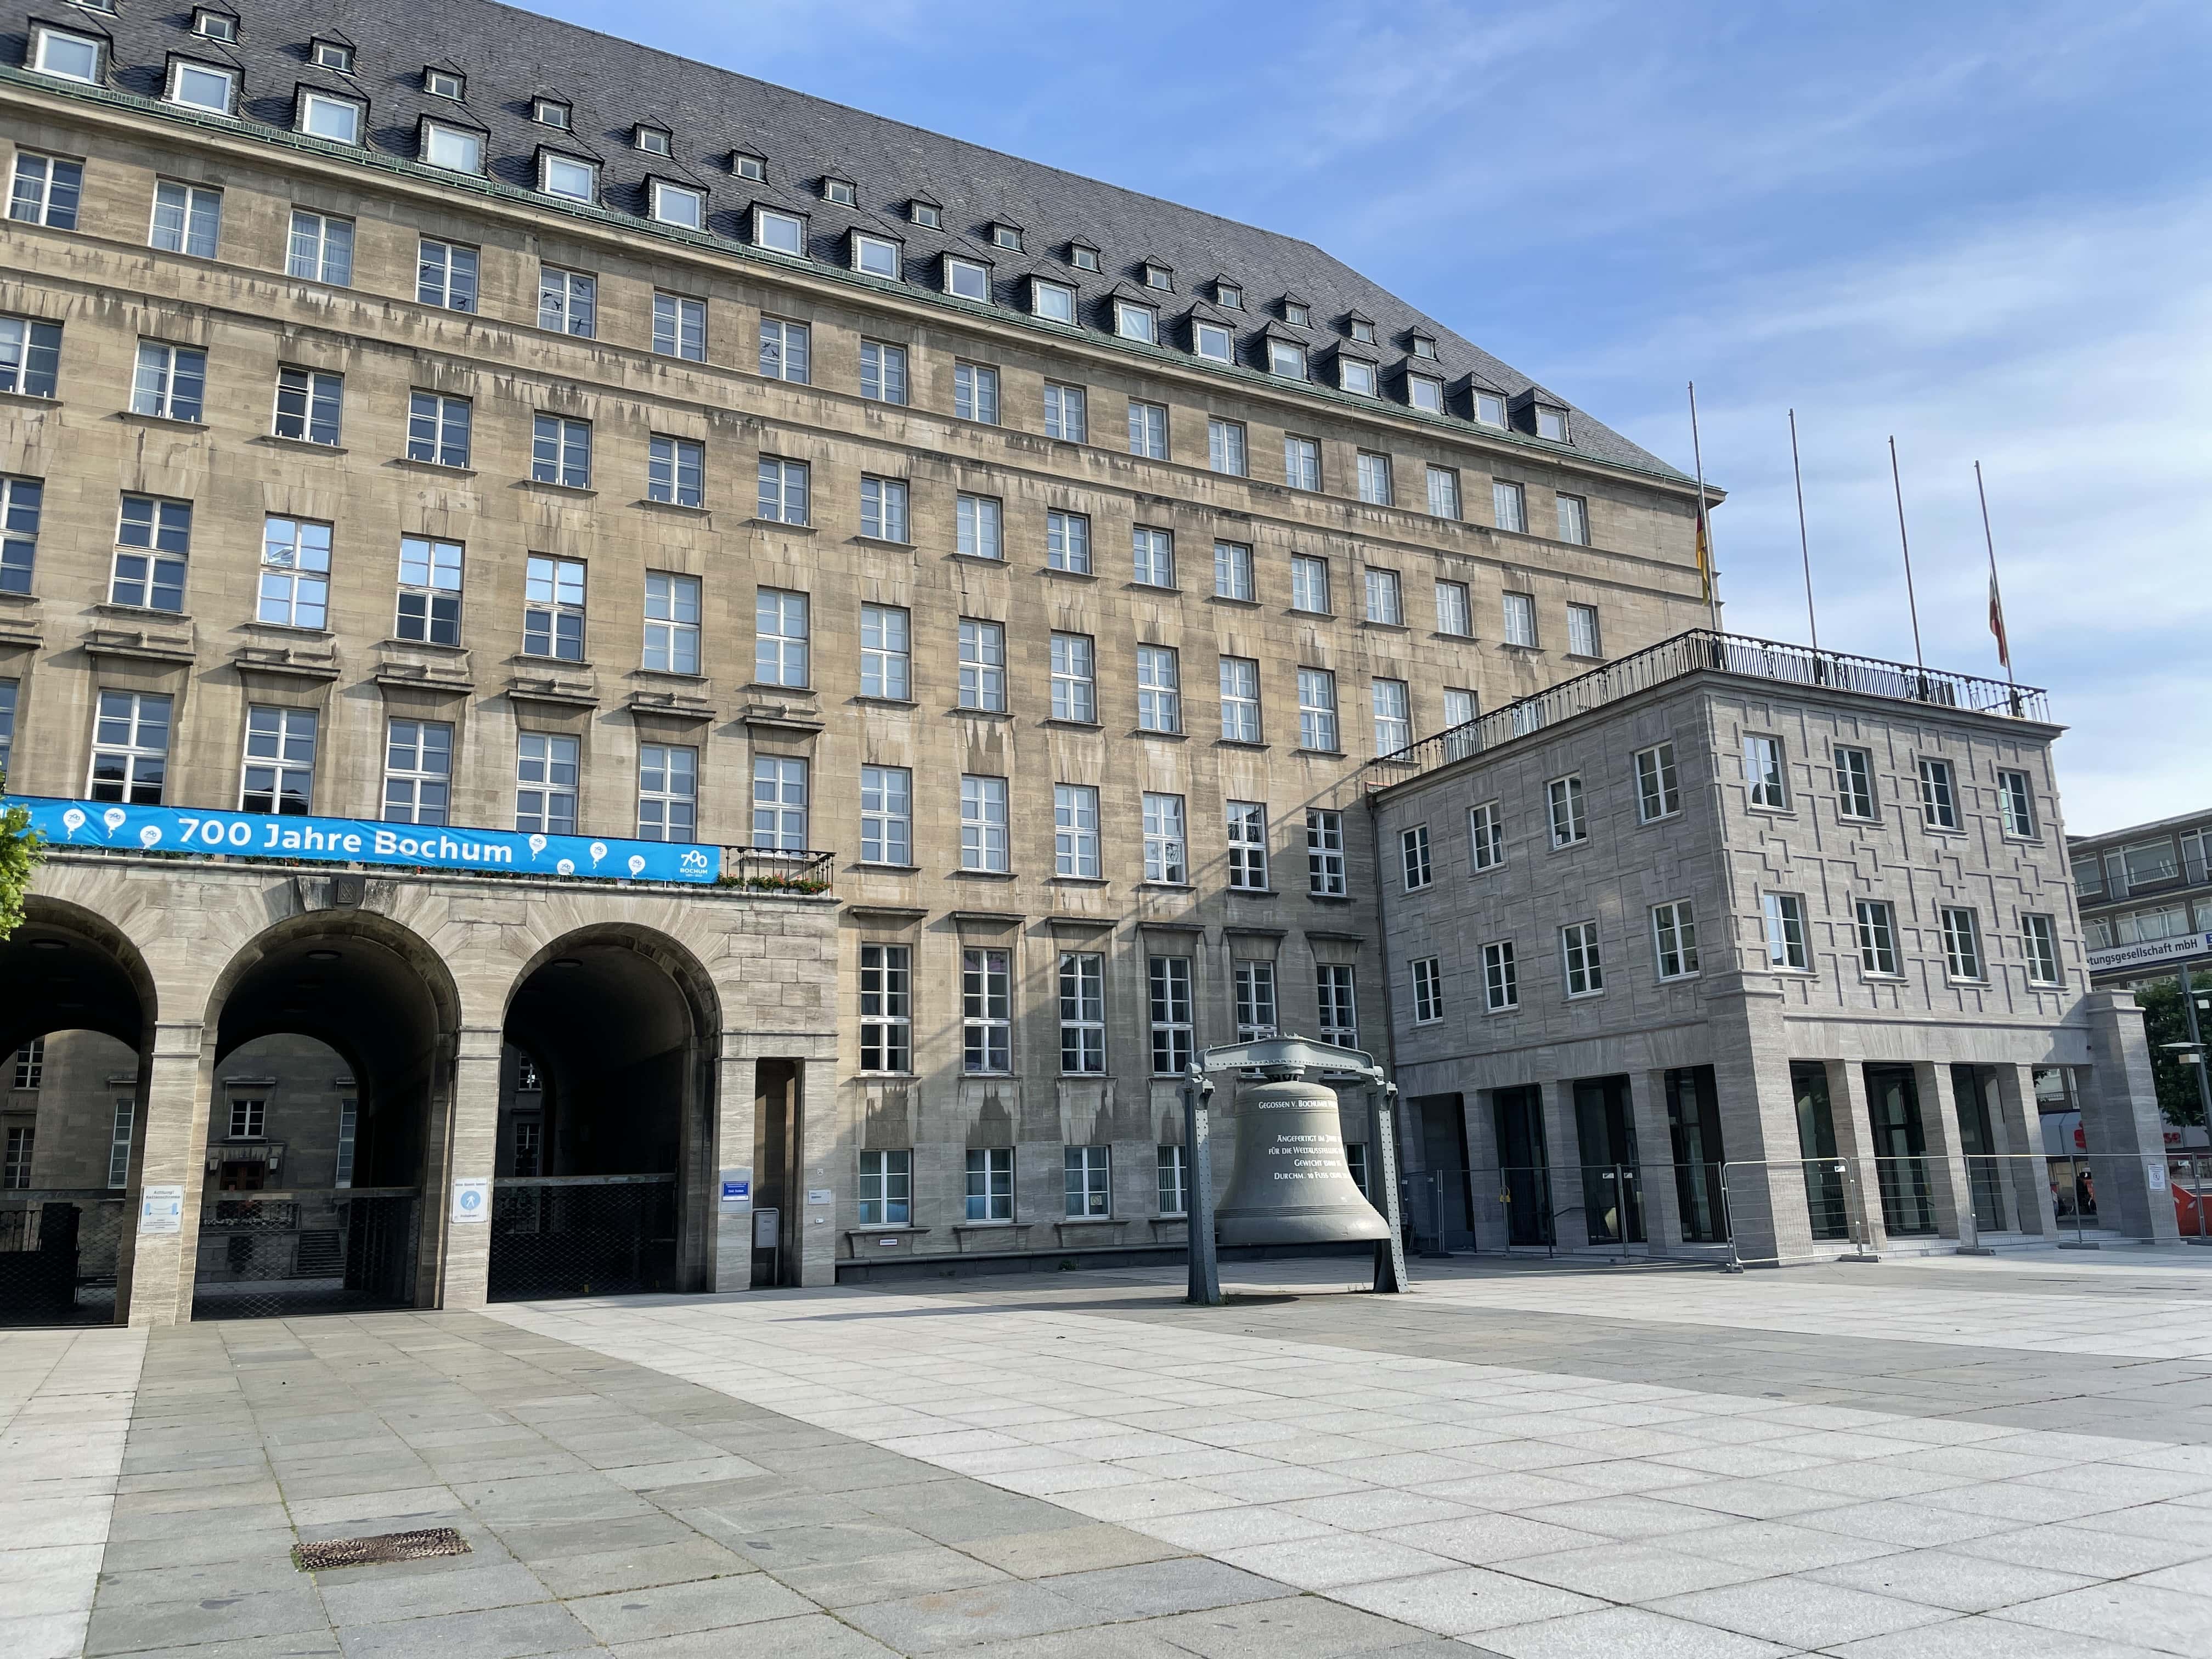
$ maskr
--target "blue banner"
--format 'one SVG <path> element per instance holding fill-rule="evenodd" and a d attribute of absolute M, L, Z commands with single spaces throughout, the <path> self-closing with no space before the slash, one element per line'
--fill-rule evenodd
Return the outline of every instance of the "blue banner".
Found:
<path fill-rule="evenodd" d="M 600 877 L 661 882 L 711 883 L 720 874 L 718 848 L 693 844 L 393 823 L 364 820 L 189 810 L 40 798 L 9 797 L 4 804 L 28 810 L 32 826 L 54 845 L 444 868 L 467 872 Z"/>

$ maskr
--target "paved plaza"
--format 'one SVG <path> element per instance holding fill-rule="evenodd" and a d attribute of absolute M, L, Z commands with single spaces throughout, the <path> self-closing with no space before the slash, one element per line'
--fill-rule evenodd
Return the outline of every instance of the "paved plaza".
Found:
<path fill-rule="evenodd" d="M 724 1297 L 503 1306 L 489 1315 L 406 1314 L 0 1336 L 0 1655 L 186 1654 L 196 1659 L 520 1659 L 533 1654 L 879 1656 L 1463 1659 L 1742 1659 L 1810 1653 L 1860 1659 L 2112 1659 L 2212 1653 L 2212 1252 L 2103 1250 L 1751 1273 L 1472 1261 L 1422 1264 L 1417 1292 L 1395 1299 L 1351 1292 L 1344 1261 L 1232 1266 L 1229 1306 L 1185 1309 L 1176 1273 L 1078 1273 Z M 459 1557 L 301 1573 L 294 1542 L 450 1525 L 471 1546 Z"/>

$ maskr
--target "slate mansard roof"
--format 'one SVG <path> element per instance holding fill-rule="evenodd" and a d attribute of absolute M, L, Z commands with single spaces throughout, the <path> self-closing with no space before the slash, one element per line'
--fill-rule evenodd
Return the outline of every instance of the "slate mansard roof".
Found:
<path fill-rule="evenodd" d="M 1238 363 L 1263 367 L 1267 335 L 1305 343 L 1318 372 L 1349 339 L 1348 319 L 1372 320 L 1376 343 L 1350 352 L 1380 362 L 1383 398 L 1402 405 L 1408 368 L 1444 380 L 1449 413 L 1465 418 L 1475 387 L 1504 396 L 1516 434 L 1529 445 L 1681 481 L 1675 469 L 1312 245 L 486 0 L 288 4 L 279 0 L 46 0 L 0 10 L 0 64 L 23 65 L 33 21 L 106 38 L 108 87 L 160 100 L 173 56 L 238 68 L 241 120 L 290 133 L 301 87 L 342 92 L 367 102 L 367 145 L 389 156 L 416 160 L 425 117 L 484 131 L 489 177 L 515 190 L 535 191 L 541 146 L 598 161 L 603 207 L 643 216 L 653 177 L 706 190 L 711 235 L 749 241 L 755 204 L 805 215 L 812 258 L 845 269 L 849 232 L 859 229 L 900 241 L 908 283 L 935 292 L 945 252 L 988 264 L 997 303 L 1025 313 L 1031 275 L 1076 288 L 1079 324 L 1094 337 L 1110 334 L 1112 295 L 1158 304 L 1163 344 L 1188 348 L 1183 323 L 1190 311 L 1235 328 Z M 1566 445 L 1535 440 L 1524 422 L 1530 392 L 1571 411 Z M 237 18 L 236 41 L 204 40 L 192 32 L 196 8 Z M 352 46 L 355 72 L 341 76 L 312 61 L 317 39 Z M 532 100 L 544 95 L 573 106 L 567 132 L 533 121 Z M 428 65 L 465 75 L 461 103 L 427 91 Z M 639 125 L 665 129 L 673 137 L 666 157 L 633 147 Z M 916 198 L 942 205 L 942 231 L 909 222 L 908 205 Z M 858 199 L 848 208 L 822 199 L 825 176 L 853 181 Z M 731 159 L 739 150 L 764 159 L 764 181 L 738 177 Z M 1241 286 L 1243 311 L 1214 305 L 1216 278 Z M 1310 307 L 1310 326 L 1287 325 L 1280 302 L 1290 295 Z M 1068 257 L 1076 242 L 1098 249 L 1100 270 L 1078 270 Z M 1144 288 L 1147 263 L 1173 270 L 1172 292 Z M 1021 228 L 1020 252 L 994 245 L 994 223 Z M 1412 357 L 1415 333 L 1435 341 L 1435 362 Z"/>

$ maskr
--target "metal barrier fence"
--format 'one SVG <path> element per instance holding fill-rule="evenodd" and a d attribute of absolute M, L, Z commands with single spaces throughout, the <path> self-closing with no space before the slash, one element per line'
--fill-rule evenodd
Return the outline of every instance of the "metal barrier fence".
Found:
<path fill-rule="evenodd" d="M 127 1194 L 104 1189 L 16 1189 L 0 1193 L 0 1327 L 105 1324 L 114 1321 L 118 1261 L 125 1224 L 135 1203 Z"/>
<path fill-rule="evenodd" d="M 203 1202 L 198 1233 L 192 1316 L 195 1320 L 275 1317 L 412 1306 L 420 1194 L 416 1188 L 386 1188 L 215 1193 Z"/>
<path fill-rule="evenodd" d="M 501 1179 L 494 1186 L 487 1295 L 493 1301 L 549 1299 L 677 1290 L 677 1176 L 672 1174 Z"/>
<path fill-rule="evenodd" d="M 1539 1164 L 1485 1166 L 1469 1170 L 1415 1171 L 1401 1177 L 1401 1195 L 1407 1230 L 1414 1247 L 1427 1255 L 1492 1250 L 1557 1253 L 1610 1249 L 1625 1257 L 1635 1248 L 1651 1253 L 1655 1220 L 1661 1224 L 1660 1248 L 1679 1249 L 1724 1244 L 1729 1224 L 1718 1163 L 1625 1162 L 1557 1167 Z"/>

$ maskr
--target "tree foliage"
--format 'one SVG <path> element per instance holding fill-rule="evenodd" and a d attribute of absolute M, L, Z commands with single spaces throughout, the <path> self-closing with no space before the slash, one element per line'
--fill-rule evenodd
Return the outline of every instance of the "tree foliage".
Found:
<path fill-rule="evenodd" d="M 20 806 L 0 808 L 0 942 L 9 938 L 24 920 L 24 905 L 33 876 L 43 855 L 43 837 L 31 828 L 28 811 Z M 5 796 L 5 775 L 0 772 L 0 796 Z"/>
<path fill-rule="evenodd" d="M 2183 1064 L 2178 1054 L 2165 1048 L 2166 1044 L 2188 1042 L 2189 1033 L 2178 979 L 2167 979 L 2137 987 L 2134 994 L 2144 1015 L 2159 1105 L 2167 1122 L 2179 1126 L 2203 1124 L 2204 1115 L 2196 1077 L 2198 1067 Z M 2212 975 L 2191 973 L 2200 999 L 2212 990 Z"/>

